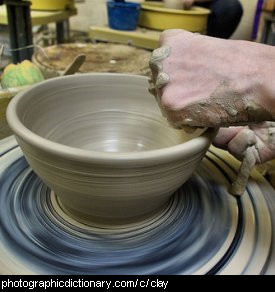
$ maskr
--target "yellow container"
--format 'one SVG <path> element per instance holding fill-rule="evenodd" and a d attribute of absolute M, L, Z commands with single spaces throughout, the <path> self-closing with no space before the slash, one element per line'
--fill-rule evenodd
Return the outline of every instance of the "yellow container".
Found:
<path fill-rule="evenodd" d="M 165 8 L 162 3 L 148 2 L 142 5 L 139 22 L 139 26 L 157 30 L 174 29 L 184 29 L 192 32 L 196 32 L 205 33 L 207 25 L 207 21 L 210 10 L 200 7 L 195 6 L 188 10 L 171 9 Z"/>
<path fill-rule="evenodd" d="M 36 10 L 44 10 L 51 11 L 58 10 L 62 10 L 75 7 L 74 6 L 74 0 L 31 0 L 32 4 L 31 9 Z"/>

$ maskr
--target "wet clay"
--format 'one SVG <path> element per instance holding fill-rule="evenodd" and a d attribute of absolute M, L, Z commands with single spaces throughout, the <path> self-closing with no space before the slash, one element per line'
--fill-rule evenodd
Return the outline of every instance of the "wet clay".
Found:
<path fill-rule="evenodd" d="M 273 119 L 272 114 L 253 101 L 234 92 L 229 92 L 221 97 L 217 96 L 217 94 L 213 95 L 207 100 L 201 102 L 188 105 L 184 110 L 180 111 L 165 109 L 167 119 L 178 128 L 185 127 L 188 125 L 191 127 L 201 126 L 214 127 L 220 124 L 224 126 L 228 126 L 246 124 L 260 122 L 266 119 Z M 249 131 L 253 134 L 253 137 L 247 137 L 247 147 L 245 151 L 239 155 L 239 158 L 242 162 L 237 177 L 230 190 L 229 190 L 231 194 L 239 196 L 243 194 L 245 190 L 248 181 L 249 175 L 256 163 L 256 156 L 260 159 L 258 153 L 259 149 L 254 144 L 256 143 L 253 131 Z"/>
<path fill-rule="evenodd" d="M 189 125 L 177 124 L 169 119 L 169 112 L 167 113 L 167 109 L 164 108 L 161 103 L 161 99 L 159 91 L 169 83 L 169 75 L 162 71 L 163 70 L 162 61 L 169 56 L 171 52 L 171 48 L 168 46 L 163 46 L 153 51 L 149 64 L 151 69 L 151 78 L 149 81 L 149 92 L 155 97 L 158 104 L 164 117 L 166 117 L 171 124 L 175 128 L 184 130 L 187 134 L 196 133 L 199 135 L 206 131 L 208 129 L 205 127 L 189 127 Z M 189 121 L 192 122 L 192 120 Z"/>
<path fill-rule="evenodd" d="M 214 93 L 208 99 L 198 102 L 191 103 L 182 109 L 177 109 L 165 108 L 161 102 L 162 89 L 169 83 L 169 76 L 163 71 L 163 67 L 161 61 L 170 55 L 171 48 L 167 45 L 154 51 L 150 61 L 150 67 L 152 71 L 152 77 L 150 81 L 149 91 L 155 96 L 163 114 L 173 127 L 184 130 L 189 133 L 194 131 L 198 127 L 210 127 L 244 125 L 270 120 L 274 120 L 274 116 L 270 112 L 255 101 L 255 96 L 254 92 L 250 92 L 240 93 L 233 90 L 229 82 L 223 81 Z M 259 150 L 257 148 L 255 134 L 250 129 L 248 134 L 253 136 L 250 140 L 248 135 L 246 141 L 245 150 L 238 155 L 242 163 L 236 180 L 233 184 L 230 192 L 235 195 L 243 195 L 249 176 L 250 172 L 258 160 L 260 161 Z"/>
<path fill-rule="evenodd" d="M 161 61 L 166 58 L 170 55 L 171 49 L 169 46 L 163 46 L 153 51 L 149 64 L 152 72 L 150 81 L 149 82 L 151 86 L 150 86 L 149 90 L 158 100 L 158 95 L 156 89 L 155 91 L 155 86 L 158 88 L 164 87 L 169 81 L 169 76 L 165 73 L 162 72 L 163 68 Z M 158 87 L 157 85 L 158 82 Z"/>
<path fill-rule="evenodd" d="M 197 138 L 172 128 L 162 116 L 157 104 L 147 91 L 148 78 L 142 76 L 115 74 L 78 74 L 48 80 L 31 87 L 27 92 L 23 92 L 12 100 L 8 109 L 8 121 L 27 160 L 38 176 L 54 191 L 65 210 L 74 218 L 82 218 L 82 222 L 91 221 L 93 225 L 120 224 L 142 220 L 164 208 L 173 193 L 192 175 L 208 148 L 214 136 L 211 130 Z"/>
<path fill-rule="evenodd" d="M 213 127 L 222 126 L 224 127 L 238 125 L 246 125 L 250 123 L 255 123 L 270 120 L 274 120 L 274 117 L 271 112 L 252 100 L 251 93 L 242 94 L 230 89 L 228 85 L 222 84 L 208 99 L 198 102 L 191 103 L 183 109 L 175 109 L 165 108 L 166 116 L 170 122 L 179 128 L 186 125 L 196 127 L 206 126 L 207 127 Z"/>
<path fill-rule="evenodd" d="M 230 193 L 237 196 L 241 196 L 244 192 L 247 185 L 250 174 L 252 170 L 256 163 L 261 163 L 260 152 L 259 154 L 260 149 L 258 149 L 257 143 L 257 139 L 255 134 L 252 130 L 244 128 L 229 142 L 228 147 L 229 152 L 234 154 L 238 159 L 242 161 L 242 163 L 238 172 L 237 176 L 230 189 L 229 188 Z"/>
<path fill-rule="evenodd" d="M 255 165 L 256 161 L 254 154 L 253 147 L 248 147 L 243 156 L 242 164 L 241 165 L 236 179 L 233 183 L 229 191 L 233 195 L 239 196 L 243 195 L 244 192 L 246 188 L 250 174 L 252 170 Z"/>
<path fill-rule="evenodd" d="M 170 55 L 171 48 L 168 46 L 163 46 L 153 51 L 149 62 L 149 65 L 151 69 L 151 77 L 149 80 L 149 91 L 155 98 L 158 104 L 163 116 L 166 117 L 166 114 L 161 104 L 160 96 L 159 95 L 157 91 L 157 89 L 159 89 L 163 87 L 168 84 L 169 80 L 169 76 L 167 74 L 163 75 L 162 73 L 163 67 L 161 61 L 166 58 Z M 158 78 L 158 86 L 156 85 L 157 81 Z M 159 78 L 159 75 L 163 76 Z"/>

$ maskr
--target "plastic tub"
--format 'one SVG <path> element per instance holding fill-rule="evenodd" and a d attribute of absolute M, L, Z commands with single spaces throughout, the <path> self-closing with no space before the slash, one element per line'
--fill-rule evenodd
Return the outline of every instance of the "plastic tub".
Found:
<path fill-rule="evenodd" d="M 160 31 L 168 29 L 184 29 L 193 32 L 205 33 L 207 26 L 207 21 L 210 10 L 200 7 L 194 6 L 189 10 L 185 10 L 165 8 L 163 3 L 149 2 L 145 2 L 141 7 L 141 11 L 139 21 L 139 26 Z"/>
<path fill-rule="evenodd" d="M 137 3 L 123 2 L 115 2 L 109 1 L 111 2 L 107 2 L 108 14 L 108 19 L 109 25 L 112 29 L 123 30 L 135 30 L 137 26 L 139 17 L 140 9 L 141 5 Z"/>
<path fill-rule="evenodd" d="M 74 0 L 31 0 L 32 4 L 31 9 L 34 10 L 47 10 L 51 11 L 58 10 L 63 10 L 69 8 L 74 8 Z"/>

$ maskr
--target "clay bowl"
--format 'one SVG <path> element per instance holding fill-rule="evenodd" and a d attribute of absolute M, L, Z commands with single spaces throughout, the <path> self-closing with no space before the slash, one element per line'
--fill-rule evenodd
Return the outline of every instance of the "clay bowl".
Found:
<path fill-rule="evenodd" d="M 171 128 L 162 116 L 155 100 L 147 91 L 148 81 L 146 77 L 120 74 L 94 74 L 90 73 L 51 79 L 43 82 L 16 96 L 9 105 L 7 112 L 8 122 L 28 162 L 37 175 L 54 191 L 64 209 L 72 216 L 83 222 L 89 221 L 95 224 L 122 224 L 134 222 L 155 214 L 166 206 L 173 192 L 179 188 L 192 174 L 205 154 L 213 137 L 213 132 L 209 130 L 201 136 L 194 138 L 182 131 Z"/>

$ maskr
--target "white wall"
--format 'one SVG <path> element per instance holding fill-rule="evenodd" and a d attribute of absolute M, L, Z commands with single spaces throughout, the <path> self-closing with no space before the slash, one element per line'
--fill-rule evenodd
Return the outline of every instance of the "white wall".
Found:
<path fill-rule="evenodd" d="M 257 0 L 240 0 L 243 6 L 244 10 L 244 14 L 240 24 L 238 28 L 235 32 L 232 37 L 234 39 L 239 39 L 250 40 L 251 38 L 252 31 L 255 13 L 256 8 Z"/>
<path fill-rule="evenodd" d="M 100 26 L 108 24 L 107 23 L 107 19 L 106 0 L 86 0 L 82 2 L 84 3 L 77 3 L 76 6 L 78 10 L 78 15 L 74 17 L 71 18 L 70 23 L 72 29 L 80 30 L 84 31 L 88 31 L 88 28 L 92 25 Z"/>

